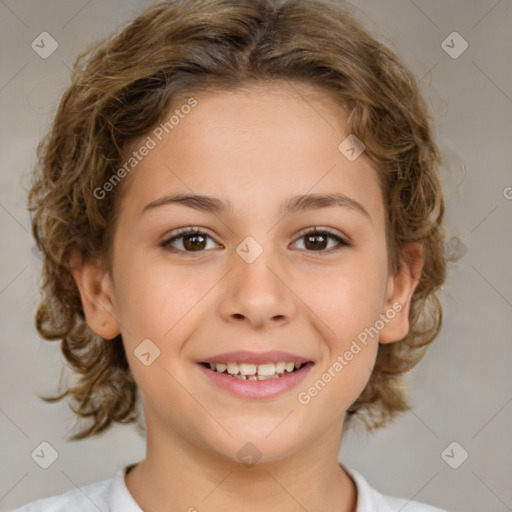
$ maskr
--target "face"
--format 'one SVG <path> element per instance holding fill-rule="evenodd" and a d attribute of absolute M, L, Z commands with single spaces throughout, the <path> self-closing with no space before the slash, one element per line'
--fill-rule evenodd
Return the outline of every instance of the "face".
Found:
<path fill-rule="evenodd" d="M 340 437 L 345 412 L 365 387 L 374 365 L 380 336 L 382 342 L 396 341 L 405 335 L 410 282 L 388 274 L 385 232 L 385 208 L 375 169 L 364 152 L 352 162 L 337 147 L 349 135 L 344 128 L 346 113 L 332 100 L 313 87 L 298 85 L 257 85 L 248 90 L 194 95 L 198 103 L 167 133 L 149 134 L 156 144 L 140 161 L 127 179 L 113 244 L 113 272 L 102 277 L 98 299 L 104 307 L 86 306 L 87 322 L 105 338 L 121 332 L 131 369 L 142 392 L 148 436 L 179 438 L 213 455 L 238 460 L 237 452 L 249 441 L 255 445 L 265 460 L 274 460 L 313 445 L 317 440 Z M 214 358 L 220 363 L 308 362 L 296 371 L 268 380 L 243 380 L 205 368 Z M 176 194 L 209 196 L 215 200 L 171 201 Z M 147 136 L 131 146 L 133 152 L 148 141 Z M 342 199 L 338 201 L 317 199 L 328 194 Z M 261 373 L 276 371 L 274 366 L 264 365 Z M 243 351 L 250 354 L 224 356 L 227 352 Z M 390 312 L 398 300 L 404 310 Z M 179 233 L 181 228 L 191 228 L 196 234 Z"/>

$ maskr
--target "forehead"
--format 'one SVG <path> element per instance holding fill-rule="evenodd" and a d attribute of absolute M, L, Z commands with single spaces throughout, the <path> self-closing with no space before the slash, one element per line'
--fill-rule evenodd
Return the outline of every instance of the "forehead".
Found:
<path fill-rule="evenodd" d="M 349 135 L 344 128 L 347 114 L 340 103 L 325 91 L 309 84 L 287 83 L 259 84 L 236 90 L 191 94 L 174 103 L 161 125 L 131 145 L 126 157 L 135 152 L 150 139 L 152 148 L 140 161 L 130 176 L 125 201 L 131 210 L 142 210 L 146 204 L 170 193 L 194 193 L 219 197 L 233 204 L 235 212 L 253 211 L 280 206 L 290 195 L 340 191 L 367 205 L 373 218 L 384 214 L 380 209 L 381 195 L 376 173 L 364 152 L 354 161 L 348 160 L 340 150 L 338 145 Z M 191 96 L 197 102 L 193 108 L 184 108 Z"/>

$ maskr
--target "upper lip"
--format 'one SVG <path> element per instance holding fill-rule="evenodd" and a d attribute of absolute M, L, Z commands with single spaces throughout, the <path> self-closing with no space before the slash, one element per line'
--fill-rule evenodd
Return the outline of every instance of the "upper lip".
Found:
<path fill-rule="evenodd" d="M 282 361 L 302 364 L 310 362 L 311 360 L 292 353 L 275 350 L 271 350 L 260 352 L 252 352 L 250 351 L 240 350 L 238 351 L 227 352 L 206 358 L 200 361 L 206 363 L 228 363 L 232 362 L 239 363 L 250 363 L 254 364 L 275 363 Z"/>

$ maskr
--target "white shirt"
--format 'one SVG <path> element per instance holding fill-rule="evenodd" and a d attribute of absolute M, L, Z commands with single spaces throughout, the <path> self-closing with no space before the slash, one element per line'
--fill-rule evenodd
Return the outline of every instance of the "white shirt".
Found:
<path fill-rule="evenodd" d="M 143 512 L 131 495 L 126 486 L 124 477 L 127 471 L 134 463 L 120 469 L 113 478 L 90 484 L 79 489 L 75 488 L 63 494 L 34 501 L 12 511 L 11 512 L 112 512 Z M 356 512 L 400 512 L 402 508 L 406 512 L 448 512 L 441 509 L 418 502 L 383 495 L 372 488 L 361 474 L 343 465 L 343 467 L 353 479 L 356 485 L 358 498 Z"/>

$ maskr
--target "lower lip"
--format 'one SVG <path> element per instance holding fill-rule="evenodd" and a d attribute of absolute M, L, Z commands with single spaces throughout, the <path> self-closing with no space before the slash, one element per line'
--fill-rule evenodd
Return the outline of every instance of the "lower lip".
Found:
<path fill-rule="evenodd" d="M 271 398 L 279 395 L 291 389 L 302 381 L 313 365 L 315 363 L 309 362 L 301 367 L 300 369 L 290 373 L 285 373 L 278 378 L 258 381 L 238 379 L 212 370 L 199 363 L 200 368 L 211 381 L 218 386 L 239 397 L 254 400 Z"/>

